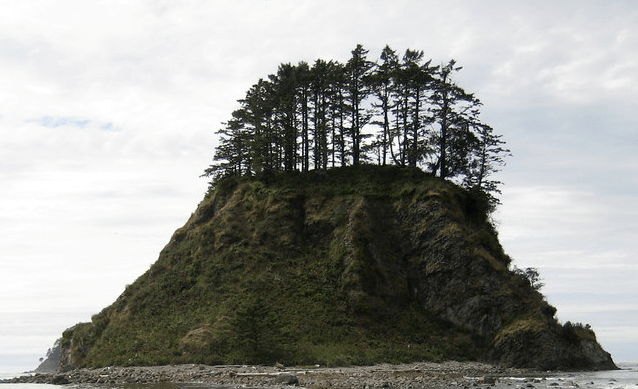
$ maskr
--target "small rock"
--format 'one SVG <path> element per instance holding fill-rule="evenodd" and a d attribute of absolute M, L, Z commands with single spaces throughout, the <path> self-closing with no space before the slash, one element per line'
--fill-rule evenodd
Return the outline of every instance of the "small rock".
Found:
<path fill-rule="evenodd" d="M 51 380 L 51 384 L 56 385 L 65 385 L 70 383 L 70 382 L 66 376 L 62 375 L 57 375 Z"/>
<path fill-rule="evenodd" d="M 486 385 L 495 385 L 496 383 L 496 378 L 494 377 L 489 376 L 485 376 L 479 381 Z"/>
<path fill-rule="evenodd" d="M 298 379 L 295 375 L 289 374 L 281 374 L 276 377 L 274 381 L 278 384 L 289 385 L 297 385 L 298 383 Z"/>

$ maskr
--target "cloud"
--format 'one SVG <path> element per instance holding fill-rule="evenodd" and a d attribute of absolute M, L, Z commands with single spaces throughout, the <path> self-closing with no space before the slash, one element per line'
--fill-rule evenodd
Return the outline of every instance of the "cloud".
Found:
<path fill-rule="evenodd" d="M 635 197 L 620 193 L 606 192 L 602 195 L 603 187 L 588 191 L 578 188 L 541 186 L 529 187 L 520 186 L 513 188 L 504 188 L 503 203 L 497 217 L 500 222 L 500 236 L 505 247 L 514 257 L 527 263 L 534 262 L 540 267 L 572 267 L 577 268 L 603 266 L 632 266 L 633 258 L 629 255 L 633 237 L 638 232 L 631 221 L 638 217 Z"/>
<path fill-rule="evenodd" d="M 506 239 L 517 238 L 522 236 L 547 238 L 552 237 L 563 237 L 574 232 L 567 227 L 574 224 L 583 227 L 597 228 L 597 221 L 609 212 L 604 203 L 600 203 L 593 193 L 567 187 L 553 186 L 523 186 L 509 187 L 505 186 L 503 199 L 504 203 L 500 210 L 500 216 L 507 219 L 502 223 L 512 223 L 513 228 L 506 231 L 502 236 Z M 517 219 L 525 223 L 516 223 Z"/>
<path fill-rule="evenodd" d="M 533 95 L 522 97 L 528 107 L 533 103 L 537 107 L 550 107 L 558 102 L 577 105 L 600 103 L 601 99 L 619 102 L 630 100 L 635 102 L 637 85 L 636 52 L 628 48 L 638 45 L 638 34 L 633 26 L 638 20 L 638 10 L 633 3 L 587 3 L 566 1 L 550 6 L 528 2 L 492 2 L 496 7 L 484 7 L 484 3 L 474 3 L 475 18 L 471 19 L 479 33 L 476 39 L 479 43 L 472 52 L 472 58 L 493 61 L 493 77 L 486 78 L 499 107 L 515 107 L 517 100 L 508 100 L 507 96 L 517 96 L 522 90 Z M 491 33 L 481 27 L 490 20 L 494 24 Z"/>

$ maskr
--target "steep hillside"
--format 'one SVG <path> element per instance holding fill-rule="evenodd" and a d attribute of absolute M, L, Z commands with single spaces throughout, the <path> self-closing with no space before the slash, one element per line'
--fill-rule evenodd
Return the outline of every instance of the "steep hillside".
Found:
<path fill-rule="evenodd" d="M 554 318 L 555 311 L 526 279 L 508 270 L 510 259 L 503 251 L 485 213 L 485 203 L 476 196 L 452 184 L 408 168 L 361 166 L 321 172 L 280 174 L 266 180 L 238 179 L 222 181 L 207 195 L 183 228 L 177 230 L 155 264 L 89 323 L 79 324 L 63 333 L 61 367 L 162 364 L 191 362 L 213 364 L 266 363 L 339 365 L 452 359 L 489 361 L 517 367 L 558 368 L 614 368 L 611 357 L 599 347 L 591 330 L 578 326 L 560 326 Z"/>

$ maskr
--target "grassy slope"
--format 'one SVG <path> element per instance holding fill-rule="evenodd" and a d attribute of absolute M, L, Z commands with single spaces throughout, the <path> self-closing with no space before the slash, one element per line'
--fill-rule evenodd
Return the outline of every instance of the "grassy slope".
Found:
<path fill-rule="evenodd" d="M 449 219 L 458 221 L 437 232 L 441 234 L 461 232 L 505 275 L 509 259 L 503 252 L 481 206 L 481 202 L 460 188 L 415 170 L 364 166 L 357 168 L 338 169 L 325 173 L 289 174 L 270 178 L 267 183 L 255 180 L 232 180 L 221 183 L 207 195 L 186 225 L 175 233 L 155 264 L 131 285 L 114 303 L 92 318 L 92 322 L 76 326 L 63 335 L 63 344 L 72 351 L 74 363 L 81 366 L 142 365 L 192 362 L 212 364 L 269 363 L 338 365 L 446 359 L 475 359 L 484 351 L 486 341 L 435 317 L 420 307 L 410 296 L 403 265 L 394 266 L 392 261 L 405 262 L 404 233 L 400 226 L 388 226 L 396 217 L 396 208 L 408 209 L 418 199 L 436 197 L 444 203 Z M 527 286 L 511 283 L 533 309 L 529 316 L 535 317 L 542 304 Z M 373 262 L 378 257 L 389 258 L 385 263 Z"/>

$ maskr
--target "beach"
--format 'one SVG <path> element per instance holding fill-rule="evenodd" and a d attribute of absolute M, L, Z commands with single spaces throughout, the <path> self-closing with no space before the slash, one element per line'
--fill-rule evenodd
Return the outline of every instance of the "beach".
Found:
<path fill-rule="evenodd" d="M 206 387 L 251 387 L 294 386 L 313 388 L 444 388 L 496 387 L 498 383 L 515 377 L 523 382 L 543 379 L 546 373 L 522 369 L 506 368 L 474 362 L 455 362 L 433 363 L 426 362 L 397 365 L 385 364 L 369 366 L 337 367 L 306 366 L 302 367 L 225 365 L 221 366 L 194 365 L 196 364 L 141 367 L 108 367 L 92 369 L 80 369 L 59 373 L 26 375 L 3 381 L 7 383 L 24 383 L 71 384 L 91 386 L 104 386 L 133 384 L 180 383 Z"/>
<path fill-rule="evenodd" d="M 47 384 L 64 385 L 82 389 L 107 388 L 139 389 L 266 388 L 287 386 L 317 389 L 322 388 L 345 389 L 415 389 L 419 388 L 430 389 L 457 388 L 470 389 L 544 389 L 578 388 L 601 389 L 638 389 L 638 363 L 620 364 L 621 370 L 592 372 L 545 372 L 526 369 L 508 368 L 474 362 L 457 362 L 451 361 L 441 363 L 424 362 L 405 364 L 383 364 L 368 366 L 334 367 L 310 366 L 298 366 L 294 367 L 238 365 L 211 366 L 194 364 L 139 367 L 109 367 L 73 370 L 63 373 L 39 374 L 29 374 L 1 381 L 14 389 L 33 388 L 32 384 Z"/>

